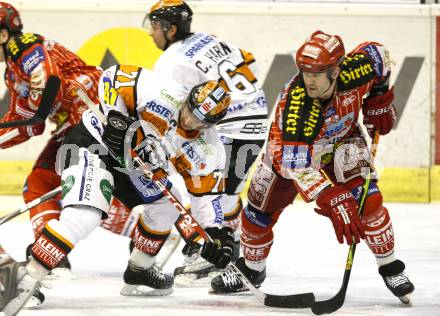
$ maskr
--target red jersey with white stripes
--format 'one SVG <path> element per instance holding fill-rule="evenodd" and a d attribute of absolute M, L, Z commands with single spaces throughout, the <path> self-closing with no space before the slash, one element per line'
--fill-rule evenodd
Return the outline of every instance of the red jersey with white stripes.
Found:
<path fill-rule="evenodd" d="M 75 125 L 80 121 L 82 112 L 88 107 L 79 99 L 76 93 L 77 88 L 81 88 L 97 103 L 97 85 L 102 72 L 96 66 L 89 66 L 76 55 L 61 45 L 40 35 L 31 33 L 25 33 L 11 39 L 7 45 L 6 57 L 7 56 L 5 77 L 6 85 L 10 94 L 10 102 L 8 111 L 0 122 L 4 122 L 28 119 L 34 115 L 38 107 L 49 76 L 54 75 L 61 79 L 61 87 L 48 118 L 57 125 L 52 134 L 63 135 L 67 129 Z M 27 140 L 29 136 L 20 135 L 1 145 L 2 148 L 13 146 Z M 0 129 L 0 136 L 12 130 L 13 129 Z"/>
<path fill-rule="evenodd" d="M 302 74 L 295 75 L 285 86 L 278 99 L 274 121 L 271 124 L 267 154 L 276 172 L 287 178 L 294 180 L 298 190 L 306 201 L 314 200 L 322 190 L 332 184 L 320 172 L 321 168 L 331 162 L 335 149 L 356 130 L 360 130 L 357 121 L 363 103 L 363 96 L 369 92 L 373 85 L 382 82 L 390 75 L 390 64 L 387 52 L 381 44 L 369 42 L 362 44 L 346 57 L 341 65 L 341 69 L 333 96 L 327 100 L 308 97 Z"/>

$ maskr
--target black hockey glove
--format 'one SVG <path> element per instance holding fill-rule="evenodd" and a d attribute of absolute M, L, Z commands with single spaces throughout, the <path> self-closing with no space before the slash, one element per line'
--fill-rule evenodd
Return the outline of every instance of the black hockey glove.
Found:
<path fill-rule="evenodd" d="M 130 126 L 134 121 L 134 120 L 115 110 L 110 110 L 107 116 L 107 123 L 103 131 L 102 139 L 105 145 L 118 157 L 124 157 L 124 147 L 125 137 Z M 130 145 L 131 140 L 128 140 L 127 146 L 131 146 Z"/>
<path fill-rule="evenodd" d="M 230 261 L 233 253 L 234 246 L 234 242 L 233 233 L 232 229 L 228 227 L 224 227 L 221 229 L 214 227 L 205 229 L 210 236 L 214 241 L 206 241 L 203 246 L 201 252 L 201 257 L 209 262 L 214 264 L 217 268 L 221 269 L 225 268 Z"/>

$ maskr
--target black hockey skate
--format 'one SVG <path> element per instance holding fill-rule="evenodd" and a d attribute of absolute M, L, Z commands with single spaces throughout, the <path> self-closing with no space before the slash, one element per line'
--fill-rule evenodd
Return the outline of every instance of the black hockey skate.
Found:
<path fill-rule="evenodd" d="M 219 275 L 214 278 L 211 283 L 211 293 L 234 293 L 247 291 L 249 290 L 243 283 L 240 279 L 238 275 L 228 270 Z M 235 265 L 249 280 L 256 288 L 260 287 L 266 277 L 266 269 L 260 272 L 251 269 L 246 266 L 244 258 L 240 257 L 237 261 Z"/>
<path fill-rule="evenodd" d="M 133 266 L 129 264 L 124 273 L 123 279 L 125 284 L 121 290 L 120 294 L 126 296 L 162 296 L 171 294 L 173 291 L 173 285 L 174 281 L 173 277 L 162 273 L 158 267 L 154 265 L 144 270 Z"/>
<path fill-rule="evenodd" d="M 194 242 L 189 242 L 182 248 L 182 253 L 184 256 L 184 261 L 182 266 L 175 268 L 174 273 L 175 281 L 176 285 L 183 287 L 194 287 L 208 285 L 213 277 L 212 273 L 216 275 L 220 272 L 216 269 L 214 265 L 201 257 L 200 254 L 201 244 Z"/>
<path fill-rule="evenodd" d="M 379 268 L 379 272 L 383 279 L 387 287 L 395 296 L 399 298 L 402 303 L 406 304 L 410 304 L 410 299 L 409 294 L 413 292 L 415 288 L 408 278 L 404 273 L 405 266 L 403 262 L 399 260 L 396 260 L 388 264 L 380 267 Z"/>
<path fill-rule="evenodd" d="M 3 263 L 0 267 L 0 311 L 3 311 L 7 315 L 16 315 L 24 306 L 31 297 L 35 289 L 39 284 L 39 282 L 28 275 L 25 266 L 27 262 L 21 262 L 19 263 L 12 260 L 11 262 Z"/>

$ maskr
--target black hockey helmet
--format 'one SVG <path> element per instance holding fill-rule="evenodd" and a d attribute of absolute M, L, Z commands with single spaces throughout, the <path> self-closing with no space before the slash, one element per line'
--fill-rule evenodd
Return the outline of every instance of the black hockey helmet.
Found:
<path fill-rule="evenodd" d="M 19 13 L 13 6 L 8 3 L 4 2 L 0 2 L 0 28 L 3 29 L 3 28 L 7 29 L 9 33 L 14 34 L 21 33 L 23 26 Z"/>
<path fill-rule="evenodd" d="M 214 80 L 210 80 L 192 88 L 188 97 L 187 102 L 190 111 L 198 120 L 209 125 L 214 125 L 224 118 L 227 113 L 228 108 L 231 102 L 231 95 L 221 87 L 218 82 Z"/>
<path fill-rule="evenodd" d="M 180 0 L 161 0 L 154 4 L 151 8 L 149 13 L 145 17 L 143 23 L 144 28 L 148 29 L 151 23 L 160 23 L 162 28 L 163 32 L 167 32 L 172 25 L 175 25 L 177 28 L 176 38 L 177 40 L 185 38 L 190 33 L 190 29 L 192 18 L 193 13 L 191 9 L 184 1 Z"/>

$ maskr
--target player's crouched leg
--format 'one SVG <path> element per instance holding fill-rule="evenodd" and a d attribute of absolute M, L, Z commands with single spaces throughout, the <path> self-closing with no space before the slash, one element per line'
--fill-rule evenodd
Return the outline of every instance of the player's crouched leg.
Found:
<path fill-rule="evenodd" d="M 124 285 L 120 293 L 125 296 L 160 296 L 172 294 L 173 289 L 173 277 L 161 272 L 160 268 L 156 266 L 156 255 L 162 247 L 171 231 L 169 230 L 164 232 L 152 231 L 144 224 L 142 218 L 140 218 L 136 227 L 133 238 L 134 248 L 131 253 L 128 265 L 123 275 Z"/>

